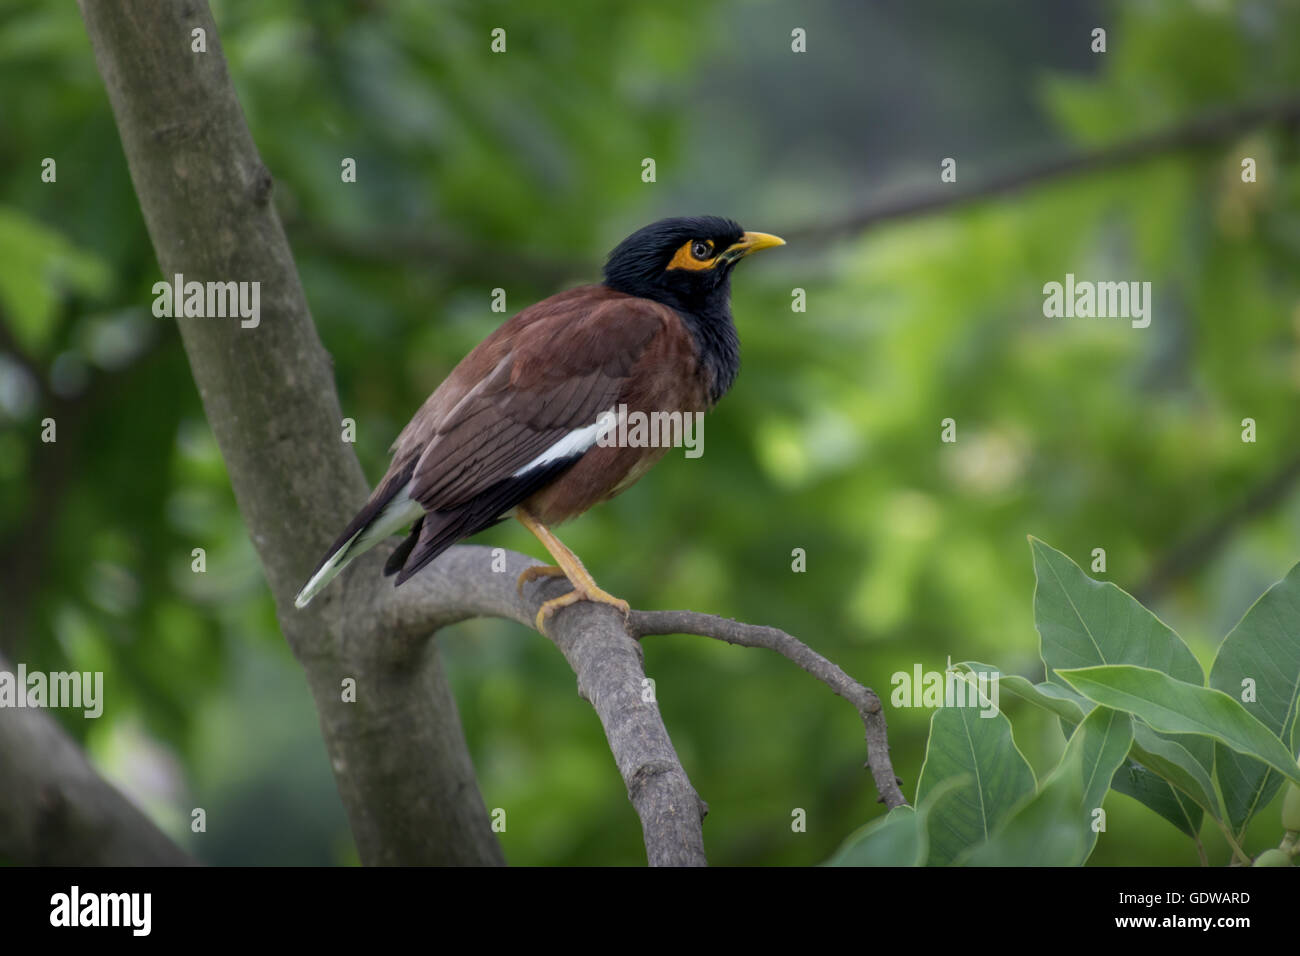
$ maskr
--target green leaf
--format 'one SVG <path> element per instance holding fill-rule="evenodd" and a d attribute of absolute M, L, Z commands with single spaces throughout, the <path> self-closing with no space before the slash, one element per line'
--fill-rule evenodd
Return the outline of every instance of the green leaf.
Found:
<path fill-rule="evenodd" d="M 1209 737 L 1239 752 L 1259 758 L 1295 782 L 1300 783 L 1300 770 L 1288 747 L 1278 737 L 1234 699 L 1220 691 L 1184 682 L 1152 668 L 1122 665 L 1108 665 L 1059 671 L 1060 676 L 1097 703 L 1134 713 L 1156 730 L 1177 734 L 1191 734 Z"/>
<path fill-rule="evenodd" d="M 1069 866 L 1081 864 L 1091 850 L 1088 821 L 1084 818 L 1084 771 L 1085 747 L 1067 748 L 1061 761 L 1038 790 L 1022 801 L 984 844 L 974 848 L 961 858 L 962 864 L 979 866 Z M 1107 717 L 1103 722 L 1109 727 L 1110 721 Z"/>
<path fill-rule="evenodd" d="M 916 810 L 908 806 L 897 806 L 882 817 L 875 819 L 850 837 L 827 862 L 827 866 L 920 866 L 926 859 L 926 829 Z"/>
<path fill-rule="evenodd" d="M 1069 687 L 1045 682 L 1036 684 L 1019 675 L 999 675 L 998 680 L 999 691 L 1004 691 L 1057 715 L 1072 725 L 1080 723 L 1091 703 Z M 954 665 L 971 673 L 995 673 L 998 669 L 979 662 L 969 661 Z"/>
<path fill-rule="evenodd" d="M 1199 833 L 1203 811 L 1188 799 L 1182 799 L 1164 778 L 1143 766 L 1135 760 L 1127 760 L 1115 771 L 1110 784 L 1113 789 L 1145 805 L 1190 837 L 1194 837 Z M 1021 676 L 1001 676 L 999 683 L 1002 689 L 1058 716 L 1063 721 L 1063 729 L 1067 736 L 1073 736 L 1075 725 L 1084 720 L 1084 709 L 1076 702 L 1082 700 L 1087 707 L 1093 705 L 1070 688 L 1046 682 L 1034 684 Z M 989 666 L 975 662 L 963 662 L 960 666 L 987 671 Z M 1101 709 L 1093 707 L 1092 714 Z"/>
<path fill-rule="evenodd" d="M 1244 709 L 1285 742 L 1293 737 L 1300 708 L 1300 630 L 1300 564 L 1295 565 L 1284 579 L 1270 587 L 1252 606 L 1222 642 L 1211 670 L 1209 685 L 1240 701 Z M 1222 744 L 1216 746 L 1216 773 L 1229 823 L 1240 834 L 1256 811 L 1270 802 L 1283 779 L 1261 761 L 1238 754 Z M 1253 682 L 1255 700 L 1242 701 L 1246 681 Z"/>
<path fill-rule="evenodd" d="M 1203 809 L 1188 798 L 1180 796 L 1163 777 L 1134 760 L 1130 760 L 1116 772 L 1111 785 L 1114 790 L 1136 800 L 1162 817 L 1188 836 L 1195 838 L 1199 832 L 1203 817 Z"/>
<path fill-rule="evenodd" d="M 884 816 L 872 822 L 850 836 L 826 864 L 832 866 L 920 866 L 924 861 L 928 849 L 923 818 L 912 806 L 897 806 Z"/>
<path fill-rule="evenodd" d="M 1086 815 L 1101 807 L 1114 776 L 1126 760 L 1133 741 L 1133 720 L 1127 713 L 1099 707 L 1091 712 L 1070 737 L 1063 760 L 1074 750 L 1080 751 L 1083 776 L 1082 808 Z M 1089 828 L 1088 852 L 1095 843 L 1096 833 Z"/>
<path fill-rule="evenodd" d="M 1095 810 L 1100 808 L 1113 776 L 1126 759 L 1133 740 L 1133 720 L 1127 713 L 1097 706 L 1073 731 L 1060 761 L 1038 792 L 1022 804 L 986 844 L 975 849 L 964 861 L 977 865 L 1082 865 L 1093 850 L 1098 836 L 1092 825 Z"/>
<path fill-rule="evenodd" d="M 1133 726 L 1134 734 L 1133 755 L 1145 766 L 1162 777 L 1178 792 L 1184 794 L 1201 809 L 1217 819 L 1222 819 L 1222 809 L 1209 775 L 1198 759 L 1179 742 L 1161 736 L 1138 720 Z"/>
<path fill-rule="evenodd" d="M 966 782 L 966 777 L 951 778 L 929 792 L 926 799 L 915 810 L 909 806 L 896 807 L 883 817 L 873 821 L 852 834 L 825 865 L 834 866 L 920 866 L 925 864 L 929 848 L 927 832 L 928 817 L 936 803 L 947 794 Z"/>
<path fill-rule="evenodd" d="M 1154 668 L 1189 683 L 1204 684 L 1204 675 L 1199 663 L 1181 638 L 1130 595 L 1110 582 L 1098 582 L 1088 577 L 1069 557 L 1031 536 L 1036 578 L 1034 608 L 1036 625 L 1041 639 L 1041 652 L 1050 682 L 1059 670 L 1110 664 L 1123 664 Z"/>
<path fill-rule="evenodd" d="M 932 793 L 950 779 L 966 777 L 949 794 L 937 799 L 926 825 L 930 844 L 929 864 L 943 865 L 953 862 L 963 852 L 985 840 L 1020 801 L 1035 791 L 1033 770 L 1015 745 L 1009 720 L 1000 712 L 969 707 L 942 707 L 933 714 L 926 755 L 918 787 L 918 802 L 924 804 Z"/>
<path fill-rule="evenodd" d="M 1114 774 L 1110 786 L 1118 792 L 1138 801 L 1165 819 L 1193 839 L 1199 832 L 1202 819 L 1202 809 L 1187 798 L 1181 798 L 1165 779 L 1134 760 L 1123 761 Z M 1066 737 L 1071 737 L 1077 724 L 1084 720 L 1085 710 L 1094 705 L 1071 688 L 1048 682 L 1035 684 L 1018 675 L 1002 675 L 999 679 L 999 688 L 1060 717 Z M 955 665 L 976 672 L 989 672 L 995 669 L 986 664 L 970 661 Z"/>
<path fill-rule="evenodd" d="M 1047 668 L 1048 684 L 1063 684 L 1054 672 L 1061 669 L 1106 664 L 1131 664 L 1159 668 L 1189 683 L 1204 684 L 1202 667 L 1182 639 L 1129 594 L 1111 583 L 1095 581 L 1067 556 L 1038 539 L 1030 537 L 1036 576 L 1034 604 L 1035 621 L 1040 637 L 1040 652 Z M 1114 788 L 1140 801 L 1191 836 L 1199 831 L 1199 813 L 1190 810 L 1169 786 L 1133 770 L 1116 774 Z M 1179 748 L 1195 757 L 1206 775 L 1213 769 L 1213 748 L 1209 741 L 1181 741 Z"/>

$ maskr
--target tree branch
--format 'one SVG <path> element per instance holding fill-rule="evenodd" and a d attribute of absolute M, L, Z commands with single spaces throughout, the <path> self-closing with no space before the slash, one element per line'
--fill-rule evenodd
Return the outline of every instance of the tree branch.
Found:
<path fill-rule="evenodd" d="M 89 764 L 80 749 L 49 714 L 38 708 L 0 708 L 0 766 L 4 783 L 0 787 L 0 859 L 21 865 L 129 866 L 192 865 L 194 861 Z M 0 656 L 0 669 L 13 673 L 13 667 Z"/>
<path fill-rule="evenodd" d="M 1142 135 L 1109 146 L 1072 152 L 987 178 L 969 187 L 947 184 L 893 196 L 837 217 L 832 217 L 783 233 L 789 242 L 825 242 L 860 233 L 886 221 L 900 220 L 1019 192 L 1032 186 L 1071 175 L 1088 174 L 1152 159 L 1166 154 L 1213 145 L 1229 140 L 1261 125 L 1278 124 L 1289 127 L 1300 124 L 1300 95 L 1292 95 L 1270 101 L 1240 106 L 1195 116 L 1183 123 L 1155 133 Z"/>
<path fill-rule="evenodd" d="M 630 799 L 641 821 L 648 862 L 654 866 L 705 866 L 702 825 L 707 808 L 693 788 L 673 746 L 645 676 L 643 654 L 617 612 L 608 606 L 582 603 L 563 610 L 550 620 L 548 636 L 568 661 L 576 676 L 579 696 L 590 703 L 599 718 Z M 386 631 L 397 641 L 417 642 L 431 631 L 471 617 L 488 616 L 506 618 L 533 629 L 536 614 L 543 601 L 569 589 L 563 581 L 547 580 L 527 586 L 521 596 L 514 585 L 521 571 L 539 562 L 516 552 L 505 552 L 504 570 L 494 572 L 493 549 L 462 545 L 440 556 L 431 566 L 390 593 L 383 616 Z"/>
<path fill-rule="evenodd" d="M 843 670 L 785 632 L 690 611 L 632 612 L 626 625 L 611 608 L 584 603 L 562 611 L 550 622 L 551 638 L 577 674 L 579 695 L 592 704 L 600 719 L 631 800 L 640 817 L 651 865 L 691 865 L 704 863 L 701 822 L 708 809 L 695 792 L 676 755 L 654 700 L 646 700 L 644 661 L 635 640 L 652 634 L 686 633 L 712 637 L 738 645 L 771 649 L 790 659 L 854 705 L 864 723 L 869 765 L 882 801 L 890 808 L 906 803 L 891 764 L 884 711 L 877 695 L 848 676 Z M 564 582 L 550 581 L 528 587 L 521 597 L 513 585 L 520 572 L 537 561 L 510 551 L 494 567 L 493 550 L 463 545 L 443 555 L 421 574 L 393 592 L 384 612 L 385 629 L 398 641 L 420 641 L 421 635 L 471 617 L 490 616 L 512 620 L 531 628 L 542 601 L 565 591 Z"/>
<path fill-rule="evenodd" d="M 890 759 L 886 722 L 880 700 L 874 691 L 855 681 L 839 667 L 787 633 L 776 628 L 749 624 L 708 614 L 680 611 L 636 611 L 631 614 L 629 624 L 632 633 L 639 639 L 646 636 L 679 633 L 710 637 L 735 645 L 773 650 L 795 663 L 854 705 L 864 723 L 868 755 L 868 764 L 882 801 L 889 809 L 906 804 Z"/>
<path fill-rule="evenodd" d="M 858 234 L 874 226 L 959 207 L 990 198 L 1017 193 L 1037 185 L 1072 175 L 1088 174 L 1152 159 L 1180 151 L 1215 145 L 1259 127 L 1274 124 L 1290 127 L 1300 124 L 1300 96 L 1292 95 L 1261 103 L 1242 105 L 1196 116 L 1180 124 L 1152 134 L 1142 135 L 1105 147 L 1074 151 L 994 175 L 971 186 L 948 184 L 893 195 L 838 216 L 829 215 L 804 225 L 780 230 L 789 242 L 823 243 Z M 295 240 L 314 248 L 355 261 L 384 263 L 441 261 L 452 264 L 463 274 L 483 276 L 483 263 L 498 263 L 504 253 L 499 249 L 486 250 L 467 238 L 413 229 L 393 235 L 349 235 L 320 224 L 297 222 L 290 225 Z M 522 254 L 509 254 L 510 272 L 543 284 L 554 284 L 590 273 L 579 264 Z"/>

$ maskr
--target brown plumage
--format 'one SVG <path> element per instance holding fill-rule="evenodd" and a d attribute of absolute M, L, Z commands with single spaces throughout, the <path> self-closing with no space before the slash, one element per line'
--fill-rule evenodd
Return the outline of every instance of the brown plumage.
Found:
<path fill-rule="evenodd" d="M 562 567 L 526 573 L 519 583 L 542 574 L 565 573 L 576 587 L 573 594 L 547 603 L 538 617 L 539 628 L 551 612 L 575 600 L 592 599 L 627 607 L 597 588 L 576 557 L 546 530 L 629 488 L 667 449 L 598 445 L 594 426 L 602 414 L 625 406 L 629 412 L 705 412 L 729 386 L 739 360 L 726 299 L 729 267 L 747 252 L 780 242 L 760 234 L 743 234 L 733 222 L 709 218 L 660 222 L 629 238 L 611 257 L 604 284 L 578 287 L 534 304 L 503 324 L 464 358 L 426 401 L 394 442 L 392 464 L 364 507 L 336 540 L 296 601 L 301 608 L 348 562 L 401 527 L 414 526 L 384 567 L 401 584 L 453 544 L 513 514 L 543 541 Z M 683 267 L 679 255 L 701 241 L 707 242 L 716 262 Z M 620 266 L 645 270 L 629 278 L 620 273 Z M 639 237 L 634 256 L 619 252 Z M 724 251 L 739 250 L 723 262 Z"/>

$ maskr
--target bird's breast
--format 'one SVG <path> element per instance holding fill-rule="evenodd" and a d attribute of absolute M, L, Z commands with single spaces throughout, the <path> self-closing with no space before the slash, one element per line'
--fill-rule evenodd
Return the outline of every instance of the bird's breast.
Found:
<path fill-rule="evenodd" d="M 590 508 L 621 493 L 642 477 L 669 449 L 662 447 L 623 447 L 598 445 L 590 450 L 565 473 L 529 498 L 524 505 L 543 523 L 548 525 L 559 524 L 581 514 Z"/>

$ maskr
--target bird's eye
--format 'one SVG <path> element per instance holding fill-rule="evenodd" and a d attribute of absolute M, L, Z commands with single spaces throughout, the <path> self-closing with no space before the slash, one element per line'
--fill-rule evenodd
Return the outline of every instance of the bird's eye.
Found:
<path fill-rule="evenodd" d="M 694 258 L 702 261 L 707 259 L 712 255 L 713 244 L 709 241 L 701 240 L 697 240 L 692 244 L 691 253 Z"/>

